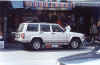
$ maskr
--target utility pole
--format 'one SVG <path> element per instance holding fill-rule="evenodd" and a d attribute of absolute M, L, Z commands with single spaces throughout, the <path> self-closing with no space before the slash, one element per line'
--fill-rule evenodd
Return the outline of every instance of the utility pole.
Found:
<path fill-rule="evenodd" d="M 7 16 L 4 16 L 4 47 L 6 48 L 8 46 L 7 39 Z"/>
<path fill-rule="evenodd" d="M 4 24 L 3 27 L 4 30 L 3 31 L 4 45 L 4 48 L 7 48 L 8 44 L 7 43 L 7 25 L 8 13 L 8 5 L 7 7 L 6 2 L 2 1 L 1 2 L 0 4 L 3 6 L 0 7 L 2 11 L 1 11 L 3 19 Z"/>

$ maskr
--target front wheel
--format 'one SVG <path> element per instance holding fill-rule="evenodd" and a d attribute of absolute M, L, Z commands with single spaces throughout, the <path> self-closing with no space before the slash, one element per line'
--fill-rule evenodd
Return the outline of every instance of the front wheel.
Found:
<path fill-rule="evenodd" d="M 81 44 L 81 41 L 78 39 L 73 39 L 70 44 L 70 47 L 74 49 L 80 48 Z"/>
<path fill-rule="evenodd" d="M 41 49 L 42 45 L 42 41 L 38 39 L 34 39 L 34 41 L 33 39 L 31 45 L 32 43 L 32 49 L 37 50 Z"/>

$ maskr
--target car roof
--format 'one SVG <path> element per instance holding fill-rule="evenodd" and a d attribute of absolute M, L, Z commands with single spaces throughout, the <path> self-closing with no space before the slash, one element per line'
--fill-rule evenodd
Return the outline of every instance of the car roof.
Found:
<path fill-rule="evenodd" d="M 48 25 L 46 24 L 53 25 L 58 25 L 60 24 L 52 23 L 20 23 L 23 24 L 45 24 Z"/>

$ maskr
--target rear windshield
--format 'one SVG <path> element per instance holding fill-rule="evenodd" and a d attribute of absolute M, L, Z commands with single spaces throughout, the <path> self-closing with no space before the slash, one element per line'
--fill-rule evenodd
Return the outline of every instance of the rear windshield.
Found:
<path fill-rule="evenodd" d="M 20 24 L 20 25 L 17 31 L 20 32 L 22 32 L 24 27 L 24 24 Z"/>

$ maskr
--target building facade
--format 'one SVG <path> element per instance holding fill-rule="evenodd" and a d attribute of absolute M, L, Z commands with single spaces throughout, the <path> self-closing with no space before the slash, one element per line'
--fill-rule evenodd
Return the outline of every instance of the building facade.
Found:
<path fill-rule="evenodd" d="M 20 23 L 29 22 L 35 22 L 33 23 L 40 22 L 46 22 L 53 23 L 57 23 L 61 25 L 63 28 L 67 23 L 71 23 L 69 21 L 73 20 L 72 19 L 72 3 L 68 1 L 64 0 L 33 0 L 31 1 L 1 1 L 0 4 L 1 11 L 0 14 L 1 15 L 0 18 L 0 35 L 4 36 L 5 40 L 10 41 L 11 41 L 11 32 L 16 32 L 18 27 Z"/>
<path fill-rule="evenodd" d="M 100 9 L 100 0 L 75 0 L 77 1 L 73 1 L 73 6 L 74 6 L 73 10 L 75 14 L 75 17 L 77 18 L 75 18 L 77 22 L 77 24 L 78 28 L 77 26 L 78 31 L 88 34 L 89 34 L 90 30 L 90 28 L 94 22 L 95 23 L 97 24 L 98 22 L 99 19 L 100 21 L 100 11 L 99 13 Z"/>

